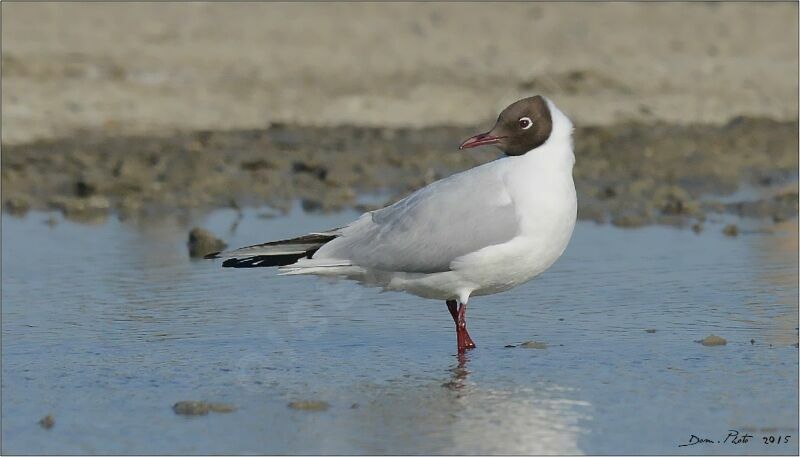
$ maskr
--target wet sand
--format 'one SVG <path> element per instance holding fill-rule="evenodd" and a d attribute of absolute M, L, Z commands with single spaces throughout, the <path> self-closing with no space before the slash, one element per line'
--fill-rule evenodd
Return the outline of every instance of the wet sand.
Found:
<path fill-rule="evenodd" d="M 124 218 L 158 217 L 166 212 L 185 214 L 225 207 L 273 207 L 278 215 L 300 198 L 305 210 L 327 212 L 350 208 L 369 210 L 392 201 L 435 180 L 497 158 L 495 150 L 458 151 L 457 144 L 478 129 L 451 127 L 408 129 L 356 127 L 316 127 L 276 124 L 265 130 L 204 131 L 163 136 L 119 137 L 88 132 L 72 138 L 5 147 L 2 166 L 2 189 L 6 211 L 19 215 L 30 209 L 59 211 L 72 220 L 103 221 L 111 214 Z M 779 122 L 767 119 L 740 117 L 722 126 L 628 123 L 614 126 L 577 128 L 575 135 L 577 160 L 575 172 L 580 218 L 629 227 L 657 223 L 700 228 L 707 217 L 726 213 L 782 221 L 797 214 L 797 122 Z M 364 195 L 375 196 L 366 203 Z"/>
<path fill-rule="evenodd" d="M 549 96 L 575 121 L 579 218 L 629 227 L 655 223 L 683 225 L 701 231 L 706 217 L 727 213 L 782 221 L 797 212 L 797 5 L 788 3 L 608 4 L 125 4 L 13 3 L 3 7 L 2 200 L 5 211 L 20 215 L 31 209 L 59 211 L 71 219 L 94 223 L 114 215 L 134 219 L 175 212 L 185 214 L 225 207 L 272 206 L 279 214 L 299 198 L 306 210 L 327 212 L 353 207 L 363 210 L 390 202 L 434 180 L 496 158 L 494 151 L 456 151 L 459 141 L 490 126 L 498 111 L 512 100 L 537 93 Z"/>

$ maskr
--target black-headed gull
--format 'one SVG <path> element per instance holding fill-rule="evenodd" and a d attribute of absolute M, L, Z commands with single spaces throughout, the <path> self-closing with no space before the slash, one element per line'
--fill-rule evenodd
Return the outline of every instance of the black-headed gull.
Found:
<path fill-rule="evenodd" d="M 503 110 L 492 130 L 466 139 L 460 149 L 494 144 L 508 156 L 435 182 L 384 208 L 366 213 L 347 226 L 286 240 L 275 241 L 211 255 L 206 258 L 226 258 L 223 267 L 243 268 L 279 266 L 283 274 L 308 274 L 343 277 L 388 290 L 405 291 L 424 298 L 445 300 L 456 326 L 458 353 L 476 347 L 466 330 L 466 307 L 470 297 L 498 293 L 529 281 L 549 268 L 561 255 L 569 242 L 576 221 L 577 201 L 572 175 L 574 160 L 571 122 L 550 100 L 540 95 L 517 101 Z"/>

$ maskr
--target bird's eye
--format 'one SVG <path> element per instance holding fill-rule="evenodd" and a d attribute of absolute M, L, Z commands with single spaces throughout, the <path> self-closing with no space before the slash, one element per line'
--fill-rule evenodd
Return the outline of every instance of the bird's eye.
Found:
<path fill-rule="evenodd" d="M 521 128 L 525 130 L 529 129 L 532 125 L 533 124 L 530 118 L 528 117 L 523 117 L 518 120 L 518 121 L 520 128 Z"/>

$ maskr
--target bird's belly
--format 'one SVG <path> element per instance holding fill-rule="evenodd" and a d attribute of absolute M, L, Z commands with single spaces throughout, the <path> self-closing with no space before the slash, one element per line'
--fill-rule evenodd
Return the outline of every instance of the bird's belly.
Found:
<path fill-rule="evenodd" d="M 563 205 L 559 211 L 551 213 L 546 222 L 541 220 L 511 241 L 499 246 L 486 248 L 485 252 L 459 265 L 459 273 L 466 279 L 473 282 L 477 285 L 471 295 L 487 295 L 505 291 L 530 280 L 544 272 L 562 255 L 568 244 L 573 231 L 576 217 L 575 205 Z"/>
<path fill-rule="evenodd" d="M 471 295 L 487 295 L 502 292 L 529 281 L 547 270 L 560 256 L 563 251 L 564 246 L 552 246 L 545 249 L 532 249 L 523 255 L 519 255 L 508 259 L 504 262 L 496 262 L 483 265 L 476 265 L 474 272 L 470 271 L 464 272 L 466 276 L 473 277 L 478 287 L 473 291 Z"/>

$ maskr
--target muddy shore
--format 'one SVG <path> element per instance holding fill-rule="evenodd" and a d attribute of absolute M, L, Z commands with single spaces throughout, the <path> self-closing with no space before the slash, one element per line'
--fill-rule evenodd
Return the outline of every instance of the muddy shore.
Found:
<path fill-rule="evenodd" d="M 21 215 L 30 209 L 60 211 L 66 218 L 94 223 L 116 214 L 122 219 L 155 217 L 166 212 L 198 212 L 224 207 L 270 206 L 279 214 L 299 198 L 305 211 L 334 211 L 352 207 L 366 211 L 387 204 L 430 182 L 500 157 L 495 150 L 457 151 L 459 141 L 476 132 L 462 127 L 436 127 L 421 129 L 354 127 L 315 127 L 275 124 L 263 130 L 199 131 L 163 136 L 110 136 L 87 131 L 68 138 L 4 147 L 2 162 L 2 190 L 5 212 Z M 579 197 L 579 218 L 629 227 L 650 224 L 668 224 L 688 227 L 701 223 L 710 215 L 727 213 L 782 221 L 797 214 L 797 123 L 741 116 L 723 125 L 691 125 L 627 123 L 621 125 L 578 128 L 575 133 L 576 165 L 574 174 Z"/>
<path fill-rule="evenodd" d="M 508 102 L 538 93 L 551 97 L 579 127 L 576 131 L 576 178 L 580 218 L 630 227 L 656 223 L 684 225 L 699 231 L 708 216 L 733 214 L 779 221 L 797 213 L 797 5 L 733 3 L 675 4 L 616 3 L 456 4 L 185 4 L 13 3 L 3 7 L 2 202 L 6 211 L 19 215 L 31 209 L 59 211 L 71 219 L 93 222 L 112 217 L 142 219 L 166 213 L 192 214 L 222 207 L 271 206 L 278 215 L 298 200 L 307 211 L 333 211 L 351 206 L 364 210 L 390 202 L 434 180 L 497 158 L 496 151 L 457 151 L 460 140 L 489 126 Z"/>

